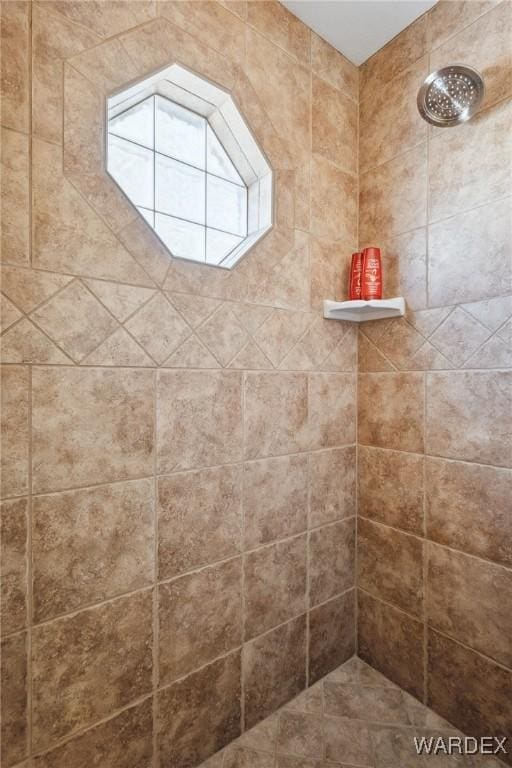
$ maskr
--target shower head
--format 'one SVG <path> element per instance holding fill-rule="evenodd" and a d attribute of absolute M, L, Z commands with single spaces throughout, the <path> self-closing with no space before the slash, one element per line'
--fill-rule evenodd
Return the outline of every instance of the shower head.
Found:
<path fill-rule="evenodd" d="M 430 124 L 440 127 L 447 127 L 457 125 L 470 119 L 476 112 L 482 100 L 484 93 L 484 85 L 483 80 L 479 73 L 470 67 L 462 65 L 451 65 L 438 70 L 430 74 L 423 83 L 418 93 L 417 102 L 418 109 L 422 117 Z"/>

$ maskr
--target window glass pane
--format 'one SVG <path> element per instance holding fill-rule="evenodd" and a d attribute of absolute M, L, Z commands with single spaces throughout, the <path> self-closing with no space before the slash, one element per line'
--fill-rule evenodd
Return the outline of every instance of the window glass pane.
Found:
<path fill-rule="evenodd" d="M 137 145 L 109 134 L 108 139 L 108 170 L 134 205 L 152 209 L 154 205 L 153 198 L 153 152 Z"/>
<path fill-rule="evenodd" d="M 245 236 L 247 232 L 247 191 L 245 187 L 241 187 L 213 176 L 207 175 L 207 224 L 212 227 L 226 231 L 230 233 Z"/>
<path fill-rule="evenodd" d="M 205 228 L 201 226 L 156 213 L 155 216 L 155 229 L 158 234 L 174 256 L 204 262 L 205 260 Z"/>
<path fill-rule="evenodd" d="M 140 207 L 137 208 L 137 209 L 147 222 L 154 228 L 154 211 L 150 210 Z"/>
<path fill-rule="evenodd" d="M 205 164 L 206 134 L 205 136 L 206 122 L 204 118 L 161 97 L 156 96 L 156 150 L 177 159 L 191 164 L 204 170 Z"/>
<path fill-rule="evenodd" d="M 244 183 L 214 132 L 208 124 L 207 129 L 207 171 L 239 184 L 245 185 Z"/>
<path fill-rule="evenodd" d="M 153 98 L 151 97 L 136 105 L 128 110 L 109 120 L 109 132 L 141 144 L 148 148 L 153 148 L 154 144 L 154 138 L 153 121 L 154 115 Z"/>
<path fill-rule="evenodd" d="M 206 259 L 207 263 L 218 265 L 227 254 L 241 242 L 243 238 L 232 235 L 212 229 L 207 229 L 206 252 Z"/>
<path fill-rule="evenodd" d="M 165 213 L 202 224 L 205 222 L 205 173 L 189 166 L 161 155 L 157 154 L 155 167 L 156 173 L 156 210 Z"/>

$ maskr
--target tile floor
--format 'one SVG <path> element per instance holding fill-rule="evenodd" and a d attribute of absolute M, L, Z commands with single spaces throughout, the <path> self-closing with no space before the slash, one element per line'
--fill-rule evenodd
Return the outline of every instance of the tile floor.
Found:
<path fill-rule="evenodd" d="M 201 765 L 201 768 L 504 768 L 504 764 L 492 757 L 417 756 L 413 736 L 456 736 L 461 735 L 455 728 L 358 658 L 354 657 Z"/>

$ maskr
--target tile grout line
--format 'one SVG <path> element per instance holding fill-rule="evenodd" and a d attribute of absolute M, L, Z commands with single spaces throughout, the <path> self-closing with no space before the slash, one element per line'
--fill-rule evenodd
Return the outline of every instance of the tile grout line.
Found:
<path fill-rule="evenodd" d="M 153 768 L 159 768 L 158 733 L 159 721 L 159 698 L 157 694 L 159 682 L 159 666 L 160 656 L 159 633 L 159 590 L 158 586 L 159 570 L 159 511 L 158 478 L 157 469 L 158 459 L 158 372 L 156 369 L 154 375 L 153 407 L 154 427 L 154 453 L 153 460 L 154 480 L 153 484 L 154 490 L 154 519 L 153 532 L 154 538 L 153 547 L 154 565 L 153 576 L 154 580 L 152 601 L 153 607 L 153 649 L 152 658 L 153 662 L 152 679 L 152 745 L 153 753 L 152 762 Z"/>
<path fill-rule="evenodd" d="M 452 642 L 462 647 L 481 658 L 487 662 L 507 672 L 512 672 L 512 669 L 508 667 L 498 660 L 467 644 L 455 637 L 436 627 L 429 627 L 430 630 L 438 634 Z M 412 621 L 419 625 L 423 626 L 422 619 L 412 614 L 400 607 L 376 595 L 365 587 L 360 587 L 360 590 L 372 599 L 405 616 Z"/>
<path fill-rule="evenodd" d="M 241 470 L 241 512 L 242 516 L 241 523 L 242 524 L 241 531 L 241 642 L 240 665 L 240 732 L 245 733 L 245 685 L 244 662 L 244 648 L 246 641 L 246 624 L 245 619 L 246 605 L 245 582 L 246 548 L 245 491 L 245 464 L 243 464 Z M 242 378 L 241 394 L 242 436 L 242 453 L 245 457 L 246 443 L 246 425 L 245 402 L 246 378 L 246 372 L 242 371 Z"/>
<path fill-rule="evenodd" d="M 28 552 L 27 573 L 27 611 L 26 615 L 27 625 L 27 724 L 28 758 L 31 762 L 33 751 L 33 679 L 34 675 L 32 646 L 33 642 L 33 604 L 34 600 L 33 581 L 32 516 L 32 495 L 33 491 L 32 484 L 33 445 L 32 434 L 32 366 L 27 366 L 28 388 L 28 490 L 29 494 L 27 512 L 28 516 L 27 525 L 27 548 Z M 32 268 L 34 239 L 33 232 L 34 221 L 33 210 L 33 78 L 33 7 L 31 3 L 28 12 L 29 29 L 28 34 L 28 68 L 29 88 L 28 111 L 29 123 L 28 158 L 29 165 L 28 174 L 28 186 L 29 268 Z"/>

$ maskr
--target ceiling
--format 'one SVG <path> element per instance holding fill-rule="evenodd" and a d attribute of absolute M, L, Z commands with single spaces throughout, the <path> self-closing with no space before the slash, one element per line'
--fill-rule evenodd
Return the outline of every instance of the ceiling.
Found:
<path fill-rule="evenodd" d="M 360 65 L 412 22 L 435 4 L 436 0 L 281 0 L 288 9 L 355 64 Z"/>

